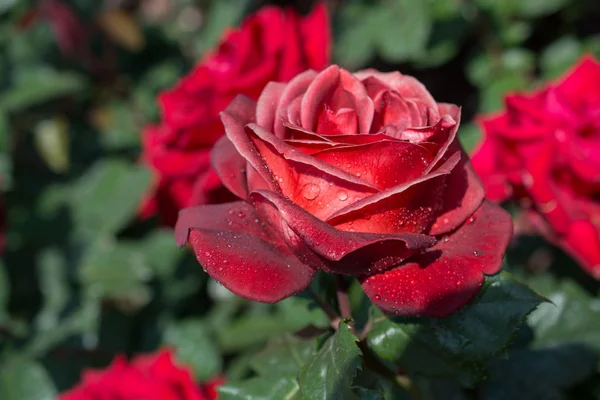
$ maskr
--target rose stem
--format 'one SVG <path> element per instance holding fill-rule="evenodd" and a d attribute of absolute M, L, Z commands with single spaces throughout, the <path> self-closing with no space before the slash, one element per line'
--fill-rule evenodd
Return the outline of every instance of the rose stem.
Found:
<path fill-rule="evenodd" d="M 337 330 L 339 323 L 341 320 L 340 316 L 336 312 L 333 308 L 317 295 L 317 294 L 312 288 L 308 288 L 309 293 L 313 299 L 320 307 L 323 310 L 330 320 L 330 323 L 333 328 Z"/>
<path fill-rule="evenodd" d="M 348 293 L 348 284 L 341 275 L 335 275 L 336 287 L 337 298 L 341 316 L 344 319 L 352 319 L 352 315 Z M 352 324 L 349 323 L 350 327 L 353 328 Z"/>

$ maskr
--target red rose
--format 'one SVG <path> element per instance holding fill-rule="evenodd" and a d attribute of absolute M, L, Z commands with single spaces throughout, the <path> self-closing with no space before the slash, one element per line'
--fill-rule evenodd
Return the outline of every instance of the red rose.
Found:
<path fill-rule="evenodd" d="M 263 302 L 275 302 L 305 289 L 317 270 L 356 276 L 373 302 L 386 311 L 404 315 L 445 316 L 459 309 L 476 295 L 487 274 L 498 272 L 512 229 L 510 216 L 500 208 L 484 200 L 484 192 L 456 138 L 460 115 L 458 106 L 435 102 L 424 86 L 412 77 L 370 70 L 352 74 L 334 65 L 321 72 L 305 71 L 287 84 L 273 82 L 266 86 L 257 103 L 239 95 L 221 115 L 227 136 L 217 143 L 212 153 L 213 167 L 225 185 L 243 200 L 226 204 L 195 207 L 181 211 L 176 228 L 178 244 L 190 243 L 199 261 L 212 277 L 240 296 Z"/>
<path fill-rule="evenodd" d="M 482 119 L 481 124 L 485 133 L 485 138 L 473 158 L 474 166 L 484 182 L 488 197 L 494 200 L 501 201 L 511 197 L 518 200 L 528 208 L 531 221 L 543 235 L 575 257 L 587 272 L 600 279 L 600 64 L 590 57 L 584 59 L 561 80 L 529 95 L 512 95 L 506 97 L 506 111 L 499 115 Z"/>
<path fill-rule="evenodd" d="M 329 26 L 326 7 L 319 3 L 309 15 L 303 17 L 291 8 L 265 7 L 245 20 L 239 29 L 227 32 L 217 50 L 207 55 L 188 76 L 182 79 L 174 89 L 164 92 L 160 97 L 163 119 L 162 125 L 147 128 L 143 134 L 144 159 L 154 170 L 157 182 L 154 194 L 143 207 L 143 217 L 158 212 L 167 225 L 174 225 L 178 210 L 187 206 L 227 201 L 233 198 L 222 186 L 218 178 L 212 171 L 209 164 L 209 153 L 212 146 L 225 133 L 218 116 L 238 93 L 256 100 L 267 82 L 274 80 L 287 81 L 299 73 L 310 68 L 320 70 L 328 64 L 329 54 Z"/>
<path fill-rule="evenodd" d="M 126 400 L 216 400 L 217 396 L 212 383 L 202 387 L 194 382 L 189 371 L 174 364 L 172 352 L 166 350 L 162 350 L 155 354 L 136 357 L 130 364 L 124 357 L 117 357 L 107 369 L 99 371 L 87 371 L 83 373 L 82 382 L 71 390 L 60 395 L 60 400 L 84 400 L 103 399 Z"/>

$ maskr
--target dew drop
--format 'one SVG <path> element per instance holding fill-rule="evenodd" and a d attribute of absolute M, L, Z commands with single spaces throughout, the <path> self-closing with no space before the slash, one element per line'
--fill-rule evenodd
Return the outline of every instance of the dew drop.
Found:
<path fill-rule="evenodd" d="M 304 186 L 302 190 L 302 195 L 308 200 L 313 200 L 319 195 L 320 191 L 320 190 L 319 186 L 315 184 L 309 183 Z"/>
<path fill-rule="evenodd" d="M 348 194 L 344 191 L 339 191 L 337 194 L 337 198 L 341 201 L 346 201 L 348 198 Z"/>
<path fill-rule="evenodd" d="M 471 224 L 475 222 L 475 218 L 474 217 L 470 217 L 467 221 L 468 224 Z"/>
<path fill-rule="evenodd" d="M 227 225 L 231 226 L 233 224 L 232 220 L 227 218 L 226 221 Z"/>
<path fill-rule="evenodd" d="M 381 300 L 381 296 L 378 294 L 377 293 L 374 297 L 376 301 L 377 301 Z"/>
<path fill-rule="evenodd" d="M 474 252 L 473 250 L 473 255 L 475 256 L 479 256 L 480 255 L 480 251 L 479 253 L 476 249 Z"/>
<path fill-rule="evenodd" d="M 237 214 L 237 215 L 239 218 L 243 218 L 245 217 L 245 213 L 241 211 L 240 210 Z"/>

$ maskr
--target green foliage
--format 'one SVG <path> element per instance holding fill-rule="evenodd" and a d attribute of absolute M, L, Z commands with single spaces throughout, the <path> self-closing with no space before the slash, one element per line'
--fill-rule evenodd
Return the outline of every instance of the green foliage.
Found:
<path fill-rule="evenodd" d="M 488 278 L 478 297 L 462 310 L 446 318 L 440 319 L 424 319 L 394 322 L 387 317 L 379 317 L 374 328 L 368 335 L 369 347 L 382 358 L 399 364 L 412 374 L 422 375 L 440 378 L 455 377 L 465 384 L 471 385 L 487 375 L 484 364 L 489 359 L 505 351 L 515 333 L 526 317 L 542 300 L 541 298 L 525 286 L 516 282 L 505 273 Z"/>
<path fill-rule="evenodd" d="M 445 319 L 399 319 L 376 310 L 355 280 L 349 293 L 353 317 L 334 332 L 330 318 L 306 292 L 275 304 L 257 304 L 240 299 L 207 277 L 188 249 L 175 247 L 172 229 L 162 226 L 157 218 L 141 219 L 139 207 L 157 182 L 142 161 L 142 130 L 161 119 L 157 93 L 174 85 L 191 67 L 218 43 L 223 31 L 266 2 L 308 8 L 308 2 L 240 0 L 169 1 L 167 9 L 151 8 L 160 2 L 123 2 L 123 22 L 108 29 L 99 24 L 103 3 L 85 0 L 66 1 L 93 32 L 87 43 L 90 54 L 62 54 L 51 24 L 41 16 L 26 23 L 35 1 L 0 0 L 0 199 L 6 211 L 6 245 L 0 261 L 0 400 L 52 399 L 78 381 L 84 368 L 107 366 L 116 354 L 136 355 L 168 345 L 199 382 L 224 374 L 227 383 L 219 389 L 222 399 L 334 399 L 467 400 L 476 396 L 488 399 L 585 399 L 600 395 L 600 320 L 598 284 L 577 277 L 570 263 L 560 274 L 552 269 L 522 279 L 549 302 L 504 274 L 488 278 L 479 296 L 461 311 Z M 599 11 L 593 1 L 555 0 L 348 0 L 327 2 L 333 19 L 333 61 L 351 70 L 373 67 L 386 71 L 400 70 L 422 80 L 437 100 L 461 104 L 463 115 L 458 137 L 466 150 L 472 152 L 481 135 L 473 117 L 502 109 L 505 93 L 541 87 L 567 71 L 586 52 L 600 57 Z M 332 279 L 319 273 L 311 287 L 331 308 L 337 308 Z M 526 263 L 508 258 L 507 266 L 517 271 Z"/>
<path fill-rule="evenodd" d="M 361 352 L 356 344 L 358 340 L 352 333 L 348 325 L 342 322 L 334 335 L 327 340 L 321 348 L 302 368 L 299 373 L 298 380 L 302 394 L 307 400 L 320 399 L 351 399 L 356 397 L 351 390 L 353 377 L 360 366 L 360 358 Z"/>

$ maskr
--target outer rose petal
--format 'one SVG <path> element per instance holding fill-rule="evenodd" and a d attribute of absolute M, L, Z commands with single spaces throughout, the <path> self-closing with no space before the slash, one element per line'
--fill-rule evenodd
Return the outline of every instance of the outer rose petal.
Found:
<path fill-rule="evenodd" d="M 279 301 L 305 289 L 313 278 L 314 270 L 301 262 L 291 251 L 274 230 L 262 221 L 260 216 L 252 206 L 245 202 L 236 202 L 219 205 L 202 206 L 181 210 L 175 233 L 179 246 L 189 241 L 199 262 L 211 276 L 235 294 L 251 300 L 270 303 Z"/>
<path fill-rule="evenodd" d="M 449 176 L 446 183 L 446 189 L 443 202 L 443 209 L 433 225 L 429 233 L 432 235 L 440 235 L 451 231 L 455 229 L 465 221 L 480 205 L 484 199 L 485 195 L 484 189 L 473 169 L 467 155 L 462 150 L 457 141 L 451 148 L 455 148 L 460 149 L 462 155 L 461 160 Z"/>
<path fill-rule="evenodd" d="M 405 316 L 443 317 L 452 314 L 465 305 L 476 295 L 484 281 L 484 274 L 493 274 L 499 270 L 506 247 L 510 239 L 512 230 L 512 221 L 510 215 L 497 206 L 485 201 L 472 217 L 460 228 L 420 255 L 411 257 L 409 262 L 386 272 L 361 278 L 361 283 L 365 292 L 376 305 L 385 311 Z"/>
<path fill-rule="evenodd" d="M 246 160 L 236 151 L 235 147 L 227 137 L 223 136 L 214 146 L 211 152 L 211 163 L 215 172 L 219 177 L 223 185 L 239 198 L 244 199 L 247 197 L 248 191 L 246 177 Z"/>
<path fill-rule="evenodd" d="M 278 211 L 275 218 L 271 212 L 272 225 L 281 225 L 283 221 L 296 236 L 301 239 L 304 245 L 320 256 L 330 261 L 317 267 L 330 272 L 353 275 L 361 275 L 369 271 L 380 271 L 400 262 L 417 251 L 430 247 L 435 243 L 435 238 L 425 235 L 406 233 L 384 234 L 375 234 L 359 232 L 347 232 L 341 231 L 316 218 L 289 200 L 275 193 L 266 191 L 258 191 L 250 194 L 250 199 L 257 208 L 261 208 L 266 202 Z M 293 245 L 295 237 L 288 234 L 287 243 Z M 279 217 L 282 221 L 272 220 Z"/>

